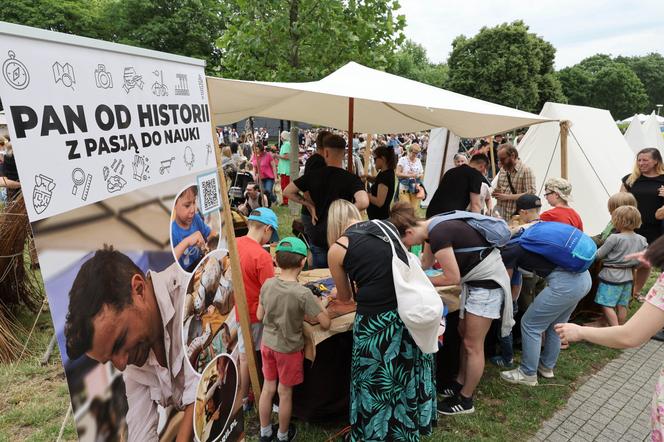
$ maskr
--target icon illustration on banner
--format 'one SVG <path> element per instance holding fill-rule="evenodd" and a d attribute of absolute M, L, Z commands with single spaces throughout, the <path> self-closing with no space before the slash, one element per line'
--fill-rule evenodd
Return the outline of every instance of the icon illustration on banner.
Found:
<path fill-rule="evenodd" d="M 8 52 L 9 58 L 5 60 L 2 67 L 3 75 L 9 85 L 18 90 L 24 89 L 29 85 L 30 77 L 28 70 L 24 64 L 16 58 L 14 51 L 10 50 Z"/>
<path fill-rule="evenodd" d="M 189 96 L 190 94 L 188 86 L 188 82 L 187 75 L 185 74 L 176 74 L 178 81 L 174 89 L 175 91 L 175 95 Z"/>
<path fill-rule="evenodd" d="M 105 64 L 98 64 L 97 68 L 94 72 L 95 80 L 96 87 L 102 89 L 108 89 L 113 88 L 112 76 L 110 72 L 106 70 Z"/>
<path fill-rule="evenodd" d="M 146 181 L 150 179 L 149 173 L 149 158 L 147 157 L 136 154 L 132 163 L 133 173 L 133 179 L 140 182 L 142 181 Z"/>
<path fill-rule="evenodd" d="M 103 176 L 106 183 L 107 190 L 109 193 L 113 193 L 121 191 L 125 186 L 127 182 L 124 178 L 117 174 L 124 170 L 124 165 L 121 160 L 115 159 L 110 167 L 104 165 L 103 172 Z M 116 174 L 111 177 L 111 170 L 113 170 Z"/>
<path fill-rule="evenodd" d="M 35 186 L 33 189 L 33 206 L 37 214 L 43 213 L 51 202 L 53 190 L 56 186 L 53 179 L 41 174 L 35 176 Z"/>
<path fill-rule="evenodd" d="M 205 88 L 204 80 L 201 74 L 199 74 L 198 77 L 198 81 L 201 98 L 202 99 L 206 98 L 204 94 Z"/>
<path fill-rule="evenodd" d="M 88 196 L 92 180 L 92 174 L 86 174 L 82 168 L 76 167 L 72 172 L 72 181 L 74 185 L 72 189 L 72 195 L 78 196 L 78 190 L 82 185 L 82 191 L 80 197 L 83 201 L 87 201 Z"/>
<path fill-rule="evenodd" d="M 206 146 L 206 163 L 205 161 L 206 166 L 208 166 L 209 160 L 212 153 L 212 146 L 208 143 Z"/>
<path fill-rule="evenodd" d="M 151 88 L 153 95 L 158 96 L 168 96 L 168 89 L 166 85 L 163 80 L 163 71 L 159 70 L 156 70 L 152 72 L 158 78 L 153 84 Z"/>
<path fill-rule="evenodd" d="M 138 75 L 134 67 L 124 67 L 124 73 L 123 77 L 124 81 L 123 88 L 127 94 L 135 87 L 137 87 L 142 90 L 144 85 L 141 75 Z"/>
<path fill-rule="evenodd" d="M 52 68 L 55 84 L 60 83 L 66 87 L 74 90 L 74 85 L 76 82 L 73 66 L 70 63 L 66 62 L 62 64 L 56 61 L 52 66 Z"/>
<path fill-rule="evenodd" d="M 164 160 L 161 161 L 161 165 L 159 171 L 160 175 L 164 175 L 166 173 L 170 173 L 170 169 L 174 160 L 175 160 L 175 157 L 171 157 L 170 159 Z"/>
<path fill-rule="evenodd" d="M 191 147 L 190 146 L 186 146 L 183 157 L 184 157 L 184 161 L 186 166 L 188 170 L 191 170 L 194 166 L 195 158 L 194 153 Z"/>

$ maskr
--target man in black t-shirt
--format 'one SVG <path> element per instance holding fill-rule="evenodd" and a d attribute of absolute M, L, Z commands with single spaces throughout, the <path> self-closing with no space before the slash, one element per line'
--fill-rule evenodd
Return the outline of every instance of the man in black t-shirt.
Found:
<path fill-rule="evenodd" d="M 323 139 L 323 156 L 327 165 L 313 171 L 309 171 L 299 178 L 289 184 L 283 192 L 284 196 L 306 207 L 311 215 L 312 219 L 312 226 L 307 235 L 309 236 L 314 268 L 327 268 L 327 212 L 332 202 L 338 199 L 344 199 L 354 203 L 360 211 L 366 209 L 369 204 L 368 195 L 360 178 L 342 168 L 346 145 L 345 139 L 337 135 L 329 135 Z"/>
<path fill-rule="evenodd" d="M 484 176 L 474 167 L 479 163 L 488 165 L 489 159 L 484 154 L 479 154 L 472 157 L 469 165 L 465 164 L 448 170 L 444 175 L 436 191 L 429 204 L 426 214 L 427 218 L 443 213 L 455 210 L 467 210 L 470 204 L 470 211 L 479 213 L 481 210 L 481 202 L 480 195 L 482 184 L 485 180 Z"/>

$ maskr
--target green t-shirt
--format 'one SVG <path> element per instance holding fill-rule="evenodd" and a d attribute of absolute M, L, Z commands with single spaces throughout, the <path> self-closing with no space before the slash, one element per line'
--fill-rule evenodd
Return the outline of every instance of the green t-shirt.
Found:
<path fill-rule="evenodd" d="M 277 171 L 279 175 L 285 175 L 290 176 L 290 160 L 279 159 Z M 279 154 L 281 155 L 285 155 L 290 153 L 290 142 L 286 141 L 281 146 Z"/>
<path fill-rule="evenodd" d="M 264 310 L 262 344 L 269 348 L 280 353 L 291 353 L 304 349 L 303 324 L 305 314 L 314 317 L 321 313 L 321 308 L 312 292 L 307 288 L 296 282 L 283 281 L 277 277 L 266 280 L 261 289 L 260 296 L 260 303 Z"/>

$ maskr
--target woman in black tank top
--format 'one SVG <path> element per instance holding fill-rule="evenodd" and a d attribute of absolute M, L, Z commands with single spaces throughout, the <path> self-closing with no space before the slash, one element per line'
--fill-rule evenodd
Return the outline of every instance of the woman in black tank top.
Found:
<path fill-rule="evenodd" d="M 431 434 L 432 425 L 436 420 L 436 395 L 433 354 L 422 354 L 398 315 L 392 271 L 392 252 L 389 243 L 382 239 L 385 235 L 377 225 L 370 221 L 361 221 L 361 216 L 354 205 L 344 200 L 338 200 L 331 204 L 328 216 L 328 263 L 337 288 L 337 298 L 339 302 L 351 302 L 354 295 L 357 306 L 354 328 L 351 374 L 351 404 L 350 409 L 351 441 L 374 440 L 395 440 L 414 435 L 420 436 Z M 383 415 L 379 428 L 374 427 L 375 418 L 379 414 Z M 409 419 L 393 417 L 399 415 L 398 410 L 402 411 Z M 399 249 L 398 256 L 402 259 L 406 258 L 404 252 Z M 388 398 L 389 402 L 373 400 L 380 397 Z M 397 234 L 393 226 L 389 225 L 396 240 Z"/>

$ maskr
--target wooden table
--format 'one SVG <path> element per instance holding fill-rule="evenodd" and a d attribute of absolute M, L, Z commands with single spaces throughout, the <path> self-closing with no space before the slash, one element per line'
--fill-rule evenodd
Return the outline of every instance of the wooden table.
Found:
<path fill-rule="evenodd" d="M 305 348 L 305 358 L 313 362 L 316 356 L 316 346 L 325 340 L 337 334 L 346 332 L 352 330 L 356 312 L 352 311 L 346 314 L 332 318 L 329 330 L 324 330 L 317 324 L 313 325 L 305 321 L 304 326 Z M 456 312 L 459 308 L 459 295 L 461 290 L 460 286 L 445 286 L 436 288 L 446 306 L 448 307 L 448 312 Z M 299 281 L 304 284 L 321 280 L 326 279 L 331 277 L 329 269 L 316 269 L 300 273 Z"/>

